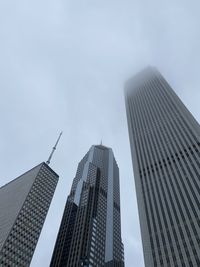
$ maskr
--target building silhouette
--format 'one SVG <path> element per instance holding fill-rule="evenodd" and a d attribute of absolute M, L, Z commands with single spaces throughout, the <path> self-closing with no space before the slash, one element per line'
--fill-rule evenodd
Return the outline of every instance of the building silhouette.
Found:
<path fill-rule="evenodd" d="M 149 267 L 162 266 L 178 266 L 176 267 L 200 266 L 200 126 L 159 72 L 154 67 L 149 67 L 131 79 L 126 83 L 125 94 L 125 98 L 130 141 L 139 212 L 145 262 L 145 266 Z"/>
<path fill-rule="evenodd" d="M 25 267 L 29 266 L 44 222 L 58 181 L 58 176 L 46 163 L 42 163 L 0 188 L 0 267 Z"/>
<path fill-rule="evenodd" d="M 67 200 L 62 219 L 50 266 L 53 267 L 67 267 L 88 266 L 93 267 L 100 266 L 115 267 L 124 267 L 123 245 L 121 239 L 120 201 L 119 178 L 119 170 L 113 154 L 112 149 L 106 147 L 102 145 L 96 146 L 92 146 L 85 156 L 79 163 L 76 175 L 73 181 L 72 188 Z"/>

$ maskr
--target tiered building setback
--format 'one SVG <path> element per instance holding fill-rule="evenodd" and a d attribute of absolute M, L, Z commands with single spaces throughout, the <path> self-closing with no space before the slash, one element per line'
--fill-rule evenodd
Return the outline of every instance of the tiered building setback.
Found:
<path fill-rule="evenodd" d="M 119 172 L 118 167 L 111 149 L 101 145 L 91 147 L 78 166 L 77 172 L 72 185 L 71 191 L 68 197 L 54 250 L 51 262 L 50 267 L 75 267 L 79 266 L 102 267 L 124 267 L 123 245 L 121 239 L 120 199 L 119 178 Z"/>

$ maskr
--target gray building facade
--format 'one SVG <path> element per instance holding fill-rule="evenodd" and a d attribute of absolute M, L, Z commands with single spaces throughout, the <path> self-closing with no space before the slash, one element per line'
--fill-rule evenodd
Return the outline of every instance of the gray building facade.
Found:
<path fill-rule="evenodd" d="M 149 67 L 131 79 L 126 83 L 125 94 L 125 98 L 130 141 L 139 212 L 144 254 L 145 262 L 145 267 L 168 266 L 181 267 L 200 266 L 200 126 L 175 93 L 167 82 L 155 68 Z"/>
<path fill-rule="evenodd" d="M 117 164 L 111 149 L 101 145 L 96 146 L 92 146 L 88 152 L 80 162 L 78 166 L 77 172 L 72 185 L 71 191 L 68 197 L 64 211 L 51 262 L 50 267 L 76 267 L 80 266 L 97 267 L 95 266 L 104 267 L 124 267 L 123 245 L 121 239 L 120 199 L 119 178 L 119 172 Z"/>
<path fill-rule="evenodd" d="M 0 267 L 25 267 L 29 266 L 43 225 L 56 187 L 58 180 L 58 176 L 46 163 L 42 163 L 0 188 Z"/>

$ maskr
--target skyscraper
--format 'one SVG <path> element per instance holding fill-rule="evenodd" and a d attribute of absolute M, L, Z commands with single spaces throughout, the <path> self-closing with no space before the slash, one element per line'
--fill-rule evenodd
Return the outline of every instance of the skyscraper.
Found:
<path fill-rule="evenodd" d="M 56 187 L 58 180 L 58 176 L 46 163 L 42 163 L 0 188 L 0 267 L 25 267 L 29 266 L 43 225 Z"/>
<path fill-rule="evenodd" d="M 92 146 L 85 156 L 79 163 L 76 175 L 73 181 L 71 191 L 68 197 L 54 250 L 50 266 L 53 267 L 75 267 L 80 266 L 101 267 L 105 266 L 110 267 L 124 267 L 123 250 L 123 245 L 121 239 L 120 201 L 119 178 L 119 172 L 118 167 L 111 149 L 101 145 L 96 146 Z"/>
<path fill-rule="evenodd" d="M 154 67 L 149 67 L 128 81 L 126 85 L 125 95 L 127 115 L 135 181 L 139 212 L 144 253 L 145 263 L 146 267 L 165 266 L 200 266 L 200 126 L 193 117 L 160 73 Z"/>

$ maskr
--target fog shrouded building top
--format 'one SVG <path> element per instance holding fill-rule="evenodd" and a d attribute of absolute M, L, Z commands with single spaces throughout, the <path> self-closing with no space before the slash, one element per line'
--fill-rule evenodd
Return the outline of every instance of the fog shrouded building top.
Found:
<path fill-rule="evenodd" d="M 121 239 L 120 201 L 119 178 L 119 172 L 118 167 L 111 149 L 101 145 L 92 146 L 88 152 L 81 161 L 78 166 L 77 172 L 72 185 L 71 191 L 68 197 L 54 250 L 50 266 L 55 267 L 95 266 L 120 267 L 124 267 L 123 245 Z"/>
<path fill-rule="evenodd" d="M 154 67 L 149 67 L 127 82 L 125 92 L 126 109 L 135 180 L 144 253 L 146 267 L 165 266 L 178 266 L 176 267 L 200 266 L 200 157 L 200 126 L 159 72 Z"/>
<path fill-rule="evenodd" d="M 58 176 L 46 163 L 42 163 L 0 188 L 0 267 L 9 267 L 13 266 L 20 267 L 25 267 L 29 266 L 43 225 L 56 187 L 58 180 Z"/>

